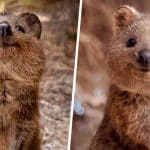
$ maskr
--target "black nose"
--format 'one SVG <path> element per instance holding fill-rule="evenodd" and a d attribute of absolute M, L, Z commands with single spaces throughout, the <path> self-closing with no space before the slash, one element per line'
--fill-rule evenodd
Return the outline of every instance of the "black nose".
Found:
<path fill-rule="evenodd" d="M 139 52 L 138 61 L 141 65 L 143 67 L 146 69 L 148 69 L 150 66 L 150 49 L 149 51 L 147 50 L 143 50 Z"/>
<path fill-rule="evenodd" d="M 11 28 L 9 24 L 4 22 L 5 23 L 0 23 L 0 36 L 3 36 L 4 37 L 11 34 Z"/>

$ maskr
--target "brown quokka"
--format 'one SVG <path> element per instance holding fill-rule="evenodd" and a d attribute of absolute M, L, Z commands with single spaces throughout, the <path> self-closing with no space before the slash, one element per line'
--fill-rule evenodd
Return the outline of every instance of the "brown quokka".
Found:
<path fill-rule="evenodd" d="M 150 148 L 150 15 L 148 14 L 139 13 L 137 10 L 132 7 L 128 6 L 122 6 L 116 11 L 115 16 L 115 25 L 113 42 L 112 42 L 110 50 L 108 53 L 107 61 L 111 78 L 111 85 L 109 91 L 108 101 L 105 112 L 104 118 L 96 134 L 93 139 L 90 150 L 149 150 Z"/>
<path fill-rule="evenodd" d="M 13 15 L 8 13 L 2 13 L 0 16 L 0 150 L 40 150 L 40 142 L 38 134 L 39 132 L 39 125 L 38 121 L 39 117 L 38 102 L 38 85 L 44 66 L 44 54 L 41 46 L 39 40 L 41 33 L 42 28 L 41 23 L 39 19 L 36 15 L 29 13 L 24 13 L 18 16 Z"/>

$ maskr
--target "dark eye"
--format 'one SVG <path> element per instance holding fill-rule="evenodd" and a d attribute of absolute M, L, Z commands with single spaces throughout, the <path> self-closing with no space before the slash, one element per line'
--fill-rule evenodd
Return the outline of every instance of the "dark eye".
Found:
<path fill-rule="evenodd" d="M 126 46 L 129 47 L 134 47 L 136 45 L 137 41 L 135 38 L 132 37 L 128 39 Z"/>
<path fill-rule="evenodd" d="M 21 26 L 20 25 L 16 26 L 16 28 L 17 30 L 22 32 L 25 33 L 25 29 Z"/>

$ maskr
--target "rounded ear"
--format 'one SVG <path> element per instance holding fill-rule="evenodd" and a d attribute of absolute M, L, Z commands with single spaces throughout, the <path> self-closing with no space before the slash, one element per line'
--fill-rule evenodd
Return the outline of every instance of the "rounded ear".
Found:
<path fill-rule="evenodd" d="M 115 25 L 118 31 L 120 29 L 123 27 L 130 25 L 134 20 L 135 19 L 139 16 L 139 12 L 134 8 L 126 5 L 121 6 L 120 9 L 119 7 L 115 13 Z"/>
<path fill-rule="evenodd" d="M 19 20 L 20 22 L 24 21 L 27 25 L 29 27 L 29 31 L 37 38 L 39 39 L 41 35 L 42 30 L 42 26 L 40 21 L 38 17 L 34 14 L 32 13 L 30 13 L 26 12 L 28 13 L 23 13 L 20 15 L 19 16 Z"/>

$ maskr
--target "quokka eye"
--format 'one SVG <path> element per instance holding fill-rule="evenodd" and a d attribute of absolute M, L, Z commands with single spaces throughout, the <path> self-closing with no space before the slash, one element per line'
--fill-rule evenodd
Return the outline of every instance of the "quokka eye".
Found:
<path fill-rule="evenodd" d="M 129 47 L 134 47 L 136 45 L 137 41 L 135 38 L 131 37 L 132 38 L 129 38 L 126 44 L 126 45 L 129 49 Z"/>
<path fill-rule="evenodd" d="M 16 27 L 17 30 L 23 32 L 21 33 L 25 33 L 25 30 L 22 26 L 18 25 Z"/>

